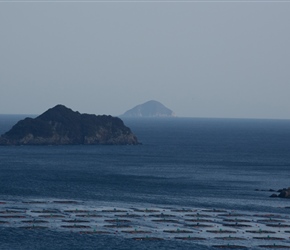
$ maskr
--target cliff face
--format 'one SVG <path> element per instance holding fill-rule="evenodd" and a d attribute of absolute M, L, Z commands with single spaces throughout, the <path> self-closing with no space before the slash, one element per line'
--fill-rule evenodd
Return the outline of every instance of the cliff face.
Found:
<path fill-rule="evenodd" d="M 122 116 L 127 117 L 175 117 L 175 116 L 174 112 L 163 105 L 162 103 L 153 100 L 151 101 L 146 102 L 143 104 L 137 105 L 137 106 L 125 112 Z"/>
<path fill-rule="evenodd" d="M 28 118 L 20 121 L 12 127 L 12 129 L 0 137 L 0 145 L 53 145 L 88 144 L 134 144 L 132 145 L 138 144 L 137 137 L 131 132 L 130 128 L 126 127 L 121 119 L 115 117 L 104 115 L 100 116 L 85 114 L 81 114 L 70 109 L 62 105 L 57 105 L 34 119 Z"/>

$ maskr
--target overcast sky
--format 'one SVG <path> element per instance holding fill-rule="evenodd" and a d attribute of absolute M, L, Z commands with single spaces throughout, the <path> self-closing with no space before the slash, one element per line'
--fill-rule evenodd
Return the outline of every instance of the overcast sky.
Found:
<path fill-rule="evenodd" d="M 80 2 L 0 2 L 0 114 L 39 114 L 59 103 L 76 110 L 87 113 L 120 115 L 130 108 L 152 99 L 159 101 L 172 110 L 179 116 L 192 117 L 275 118 L 290 118 L 290 2 L 211 2 Z"/>

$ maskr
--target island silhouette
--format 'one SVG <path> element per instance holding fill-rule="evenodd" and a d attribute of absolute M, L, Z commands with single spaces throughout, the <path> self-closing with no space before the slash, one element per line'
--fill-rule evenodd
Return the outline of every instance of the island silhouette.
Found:
<path fill-rule="evenodd" d="M 75 145 L 79 144 L 94 145 L 102 144 L 113 145 L 134 145 L 139 144 L 137 137 L 131 132 L 130 128 L 126 127 L 120 118 L 104 115 L 81 114 L 78 112 L 72 110 L 63 105 L 56 105 L 56 106 L 48 110 L 36 118 L 26 118 L 18 122 L 7 132 L 0 137 L 0 145 Z"/>
<path fill-rule="evenodd" d="M 152 100 L 136 106 L 133 108 L 125 112 L 121 117 L 175 117 L 175 113 L 173 111 L 166 107 L 161 103 L 157 101 L 153 100 Z"/>

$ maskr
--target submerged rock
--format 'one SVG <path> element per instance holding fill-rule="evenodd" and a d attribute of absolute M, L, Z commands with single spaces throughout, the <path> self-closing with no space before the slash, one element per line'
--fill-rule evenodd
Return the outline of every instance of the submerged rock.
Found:
<path fill-rule="evenodd" d="M 120 118 L 104 115 L 99 116 L 87 114 L 81 114 L 70 109 L 62 105 L 57 105 L 35 118 L 26 118 L 20 121 L 12 127 L 12 129 L 0 137 L 0 145 L 71 145 L 84 144 L 88 145 L 105 144 L 114 145 L 139 144 L 136 136 L 131 132 L 130 128 L 126 127 Z"/>

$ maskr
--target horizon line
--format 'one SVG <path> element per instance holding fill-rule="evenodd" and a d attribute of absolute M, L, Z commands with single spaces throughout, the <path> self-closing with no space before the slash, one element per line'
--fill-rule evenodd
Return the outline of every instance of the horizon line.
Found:
<path fill-rule="evenodd" d="M 242 119 L 251 120 L 290 120 L 290 118 L 273 118 L 259 117 L 261 118 L 255 117 L 220 117 L 200 116 L 186 116 L 158 117 L 128 117 L 120 115 L 102 114 L 96 114 L 90 113 L 93 115 L 109 115 L 113 117 L 133 119 L 155 119 L 159 120 L 166 119 L 192 118 L 195 119 L 237 119 L 244 120 Z M 0 113 L 0 116 L 21 116 L 25 117 L 32 116 L 35 118 L 40 115 L 42 114 L 17 114 Z M 82 113 L 80 114 L 84 114 L 86 113 Z"/>
<path fill-rule="evenodd" d="M 290 3 L 290 0 L 139 0 L 141 1 L 135 0 L 82 0 L 50 0 L 0 0 L 0 3 Z"/>

